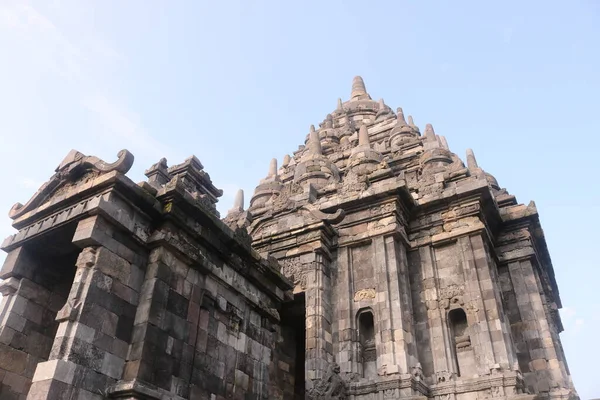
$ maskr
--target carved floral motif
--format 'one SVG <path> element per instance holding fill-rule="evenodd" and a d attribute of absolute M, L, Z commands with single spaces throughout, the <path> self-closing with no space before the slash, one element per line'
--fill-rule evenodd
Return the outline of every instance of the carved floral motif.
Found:
<path fill-rule="evenodd" d="M 282 274 L 293 282 L 295 286 L 300 286 L 303 290 L 306 289 L 306 275 L 303 269 L 303 264 L 300 263 L 299 257 L 294 257 L 283 260 Z"/>
<path fill-rule="evenodd" d="M 344 195 L 348 194 L 359 193 L 367 189 L 369 185 L 368 178 L 364 175 L 359 175 L 355 172 L 353 170 L 349 170 L 345 176 L 343 180 L 338 189 L 339 193 Z"/>
<path fill-rule="evenodd" d="M 376 290 L 372 288 L 367 288 L 369 289 L 362 289 L 356 292 L 355 293 L 354 297 L 354 301 L 357 302 L 364 300 L 373 299 L 376 297 Z"/>

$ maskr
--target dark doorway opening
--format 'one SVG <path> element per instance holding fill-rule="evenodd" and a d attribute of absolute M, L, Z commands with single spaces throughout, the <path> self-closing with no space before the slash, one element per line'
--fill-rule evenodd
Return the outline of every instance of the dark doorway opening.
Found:
<path fill-rule="evenodd" d="M 377 374 L 377 369 L 376 362 L 377 358 L 376 353 L 374 324 L 373 313 L 369 310 L 367 311 L 361 311 L 358 318 L 359 332 L 359 337 L 361 349 L 361 357 L 363 373 L 363 378 L 374 378 Z"/>
<path fill-rule="evenodd" d="M 456 374 L 460 377 L 462 372 L 466 372 L 461 370 L 461 366 L 465 361 L 465 357 L 462 353 L 469 349 L 471 345 L 468 333 L 468 325 L 466 313 L 462 308 L 452 309 L 448 314 L 448 320 L 452 339 L 454 344 L 453 349 L 454 362 Z"/>
<path fill-rule="evenodd" d="M 77 225 L 72 222 L 49 233 L 33 238 L 19 249 L 18 261 L 15 265 L 14 278 L 18 280 L 18 286 L 15 291 L 7 292 L 0 302 L 0 317 L 4 317 L 18 315 L 23 324 L 19 330 L 12 329 L 13 334 L 3 337 L 3 349 L 9 358 L 18 355 L 19 359 L 26 357 L 27 362 L 19 371 L 11 370 L 24 385 L 29 385 L 36 369 L 38 363 L 46 361 L 50 356 L 59 324 L 56 320 L 57 312 L 64 306 L 74 281 L 76 270 L 76 261 L 80 250 L 71 242 Z M 0 384 L 0 399 L 15 398 L 12 386 Z M 11 329 L 12 325 L 4 325 L 3 329 Z M 6 373 L 2 366 L 0 373 Z M 14 307 L 18 304 L 18 312 Z"/>
<path fill-rule="evenodd" d="M 64 306 L 72 287 L 76 271 L 76 261 L 81 250 L 71 242 L 77 225 L 76 223 L 70 223 L 48 234 L 40 236 L 25 246 L 33 267 L 28 278 L 41 288 L 34 299 L 29 299 L 26 311 L 32 317 L 25 326 L 22 334 L 30 338 L 31 342 L 35 336 L 35 346 L 26 346 L 22 349 L 31 355 L 36 357 L 41 361 L 47 360 L 49 356 L 58 326 L 56 319 L 57 312 Z M 42 303 L 41 299 L 45 299 Z"/>
<path fill-rule="evenodd" d="M 290 367 L 290 375 L 292 375 L 294 384 L 293 389 L 293 400 L 305 400 L 305 364 L 306 342 L 306 306 L 304 293 L 299 293 L 294 295 L 294 300 L 285 306 L 282 315 L 282 324 L 288 345 L 286 353 L 293 353 Z"/>

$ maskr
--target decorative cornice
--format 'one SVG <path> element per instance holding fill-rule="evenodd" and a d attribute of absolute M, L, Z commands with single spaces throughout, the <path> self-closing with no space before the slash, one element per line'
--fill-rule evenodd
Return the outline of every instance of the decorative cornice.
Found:
<path fill-rule="evenodd" d="M 95 173 L 94 177 L 114 171 L 124 175 L 131 167 L 135 157 L 128 151 L 124 149 L 119 152 L 117 161 L 109 164 L 95 156 L 86 156 L 75 150 L 71 150 L 55 171 L 55 174 L 44 184 L 40 188 L 26 204 L 16 203 L 9 212 L 9 217 L 14 220 L 35 209 L 49 200 L 54 196 L 58 196 L 61 189 L 68 185 L 78 184 L 89 171 Z"/>

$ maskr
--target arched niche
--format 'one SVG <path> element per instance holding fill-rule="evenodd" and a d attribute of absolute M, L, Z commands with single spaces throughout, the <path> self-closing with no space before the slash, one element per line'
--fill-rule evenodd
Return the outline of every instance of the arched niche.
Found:
<path fill-rule="evenodd" d="M 357 314 L 358 337 L 360 348 L 360 355 L 359 360 L 362 365 L 362 374 L 364 378 L 371 378 L 377 376 L 377 356 L 376 349 L 374 317 L 373 311 L 369 308 L 360 310 Z"/>
<path fill-rule="evenodd" d="M 466 314 L 463 308 L 458 307 L 448 311 L 448 322 L 450 334 L 452 341 L 453 362 L 455 367 L 457 377 L 464 376 L 472 376 L 475 372 L 476 368 L 473 350 L 471 344 L 469 325 Z"/>

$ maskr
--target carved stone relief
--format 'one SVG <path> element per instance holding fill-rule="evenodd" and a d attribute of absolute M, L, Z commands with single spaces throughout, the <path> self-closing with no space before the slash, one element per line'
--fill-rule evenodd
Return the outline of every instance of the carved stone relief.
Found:
<path fill-rule="evenodd" d="M 376 293 L 375 289 L 371 288 L 367 288 L 369 289 L 363 289 L 356 292 L 355 293 L 354 297 L 354 301 L 357 302 L 364 300 L 371 299 L 375 299 L 376 297 Z"/>
<path fill-rule="evenodd" d="M 312 400 L 343 400 L 347 398 L 346 393 L 347 384 L 340 375 L 340 368 L 338 364 L 334 363 L 329 365 L 329 367 L 327 372 L 323 378 L 315 383 L 313 387 L 309 389 L 306 395 L 306 398 Z"/>
<path fill-rule="evenodd" d="M 282 274 L 288 278 L 293 282 L 295 286 L 299 286 L 302 290 L 306 290 L 306 275 L 303 269 L 304 269 L 299 257 L 291 257 L 293 258 L 288 258 L 283 261 Z"/>

